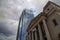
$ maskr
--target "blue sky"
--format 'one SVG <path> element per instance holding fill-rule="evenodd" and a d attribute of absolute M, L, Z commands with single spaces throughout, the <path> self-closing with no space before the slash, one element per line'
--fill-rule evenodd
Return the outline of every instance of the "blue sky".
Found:
<path fill-rule="evenodd" d="M 32 13 L 36 16 L 43 10 L 43 8 L 48 1 L 48 0 L 0 0 L 0 40 L 15 40 L 16 38 L 17 30 L 18 26 L 19 18 L 22 12 L 22 11 L 24 8 L 31 9 L 35 12 Z M 49 0 L 51 1 L 52 1 L 57 4 L 60 5 L 60 0 Z"/>

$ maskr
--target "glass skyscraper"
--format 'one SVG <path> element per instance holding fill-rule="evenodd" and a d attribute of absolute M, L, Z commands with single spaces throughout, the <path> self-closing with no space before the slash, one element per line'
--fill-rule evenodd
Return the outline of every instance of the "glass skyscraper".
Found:
<path fill-rule="evenodd" d="M 18 30 L 17 36 L 17 40 L 26 40 L 26 34 L 27 34 L 26 30 L 29 24 L 34 17 L 32 10 L 24 9 L 26 10 L 23 10 L 22 14 L 19 21 Z"/>

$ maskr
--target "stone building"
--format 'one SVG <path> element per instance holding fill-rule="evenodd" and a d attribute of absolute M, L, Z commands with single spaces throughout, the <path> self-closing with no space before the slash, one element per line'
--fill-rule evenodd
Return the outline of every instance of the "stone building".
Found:
<path fill-rule="evenodd" d="M 43 9 L 43 12 L 42 12 L 32 20 L 27 29 L 27 33 L 26 40 L 60 40 L 60 6 L 59 6 L 54 3 L 49 1 Z"/>

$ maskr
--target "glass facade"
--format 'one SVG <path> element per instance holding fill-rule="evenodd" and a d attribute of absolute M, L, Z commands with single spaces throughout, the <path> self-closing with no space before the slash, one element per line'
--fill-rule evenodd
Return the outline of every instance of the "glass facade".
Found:
<path fill-rule="evenodd" d="M 17 35 L 18 40 L 26 40 L 26 33 L 27 35 L 26 30 L 29 24 L 34 17 L 33 12 L 30 10 L 26 9 L 24 10 L 23 11 L 19 21 L 18 31 L 18 35 L 17 33 L 18 37 Z"/>

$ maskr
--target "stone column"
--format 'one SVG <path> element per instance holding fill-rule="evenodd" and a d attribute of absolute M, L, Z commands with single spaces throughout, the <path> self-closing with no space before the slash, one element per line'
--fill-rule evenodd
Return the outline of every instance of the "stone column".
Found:
<path fill-rule="evenodd" d="M 38 23 L 38 28 L 40 40 L 43 40 L 41 29 L 39 24 Z"/>
<path fill-rule="evenodd" d="M 29 40 L 29 33 L 28 35 L 28 40 Z"/>
<path fill-rule="evenodd" d="M 35 29 L 35 40 L 37 40 L 37 33 Z"/>
<path fill-rule="evenodd" d="M 33 30 L 32 33 L 32 40 L 34 40 L 33 34 Z"/>
<path fill-rule="evenodd" d="M 47 40 L 51 40 L 51 38 L 47 27 L 45 19 L 43 19 L 43 23 L 45 31 L 46 32 Z"/>
<path fill-rule="evenodd" d="M 31 40 L 31 36 L 29 31 L 29 40 Z"/>
<path fill-rule="evenodd" d="M 28 40 L 28 34 L 26 37 L 26 40 Z"/>
<path fill-rule="evenodd" d="M 27 33 L 26 40 L 29 40 L 29 35 Z"/>
<path fill-rule="evenodd" d="M 30 32 L 30 40 L 32 40 L 32 32 Z"/>
<path fill-rule="evenodd" d="M 30 40 L 30 32 L 29 34 L 29 40 Z"/>

